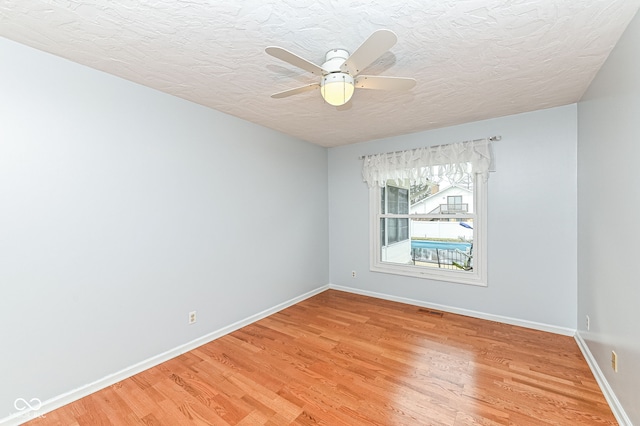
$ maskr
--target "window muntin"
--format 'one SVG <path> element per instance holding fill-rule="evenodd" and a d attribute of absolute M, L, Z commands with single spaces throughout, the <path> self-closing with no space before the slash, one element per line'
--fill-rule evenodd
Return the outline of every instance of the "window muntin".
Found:
<path fill-rule="evenodd" d="M 372 211 L 372 241 L 376 242 L 371 249 L 371 269 L 375 271 L 486 286 L 486 244 L 484 236 L 486 225 L 486 204 L 485 200 L 486 182 L 469 174 L 451 182 L 430 183 L 425 192 L 425 185 L 410 185 L 408 181 L 402 182 L 390 181 L 382 188 L 371 188 L 372 206 L 376 206 Z M 404 200 L 408 201 L 405 208 Z"/>

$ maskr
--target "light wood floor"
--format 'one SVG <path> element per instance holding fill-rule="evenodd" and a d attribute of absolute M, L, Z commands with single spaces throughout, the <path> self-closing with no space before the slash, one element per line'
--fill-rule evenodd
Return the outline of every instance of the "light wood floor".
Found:
<path fill-rule="evenodd" d="M 33 425 L 318 425 L 578 425 L 617 424 L 573 338 L 330 290 L 176 358 L 59 409 L 29 423 Z"/>

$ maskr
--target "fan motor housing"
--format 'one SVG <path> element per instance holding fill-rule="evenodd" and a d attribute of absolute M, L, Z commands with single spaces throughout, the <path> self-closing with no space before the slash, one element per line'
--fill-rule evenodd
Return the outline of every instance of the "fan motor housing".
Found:
<path fill-rule="evenodd" d="M 332 49 L 326 53 L 325 57 L 325 61 L 322 65 L 322 68 L 330 73 L 337 72 L 341 72 L 341 66 L 349 57 L 349 52 L 343 49 Z"/>

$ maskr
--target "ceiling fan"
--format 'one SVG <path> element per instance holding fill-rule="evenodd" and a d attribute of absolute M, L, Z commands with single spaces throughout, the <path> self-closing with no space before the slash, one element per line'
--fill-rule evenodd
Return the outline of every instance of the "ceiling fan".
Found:
<path fill-rule="evenodd" d="M 363 75 L 359 73 L 376 60 L 397 42 L 397 36 L 392 30 L 382 29 L 373 32 L 350 56 L 348 51 L 341 49 L 334 49 L 327 52 L 325 58 L 325 62 L 320 66 L 313 63 L 281 47 L 269 46 L 264 50 L 270 55 L 322 78 L 320 82 L 276 93 L 270 96 L 274 98 L 283 98 L 309 91 L 319 89 L 324 100 L 334 106 L 340 106 L 349 102 L 356 88 L 361 89 L 386 90 L 408 90 L 415 86 L 416 82 L 413 78 Z"/>

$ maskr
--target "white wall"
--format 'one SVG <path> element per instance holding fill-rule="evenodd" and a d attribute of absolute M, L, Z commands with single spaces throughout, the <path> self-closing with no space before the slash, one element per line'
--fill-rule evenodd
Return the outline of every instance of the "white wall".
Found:
<path fill-rule="evenodd" d="M 640 55 L 640 16 L 636 15 L 579 104 L 578 109 L 579 136 L 578 163 L 578 316 L 579 332 L 633 424 L 640 425 L 640 282 L 638 269 L 640 193 Z M 619 370 L 616 374 L 610 367 L 611 350 L 617 351 L 619 358 Z M 590 317 L 590 331 L 586 330 L 586 315 Z"/>
<path fill-rule="evenodd" d="M 47 400 L 113 373 L 327 284 L 328 283 L 327 150 L 203 107 L 0 38 L 0 419 L 16 412 L 15 398 Z M 187 326 L 188 311 L 197 310 L 198 323 Z M 249 257 L 247 247 L 256 248 Z"/>
<path fill-rule="evenodd" d="M 331 283 L 360 291 L 380 293 L 399 298 L 405 298 L 558 327 L 576 329 L 576 231 L 576 144 L 577 140 L 576 104 L 562 107 L 500 118 L 414 134 L 329 149 L 329 212 Z M 480 138 L 500 134 L 503 139 L 495 144 L 497 172 L 491 174 L 489 181 L 488 256 L 488 287 L 481 287 L 369 272 L 369 191 L 361 176 L 362 161 L 358 157 L 363 155 Z M 352 279 L 351 270 L 357 271 L 357 277 Z"/>

